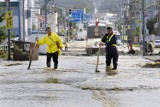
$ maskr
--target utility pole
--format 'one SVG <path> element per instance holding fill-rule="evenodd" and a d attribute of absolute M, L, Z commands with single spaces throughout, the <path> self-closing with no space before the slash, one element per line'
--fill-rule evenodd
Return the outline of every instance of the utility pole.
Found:
<path fill-rule="evenodd" d="M 125 39 L 124 41 L 124 37 L 126 34 L 125 30 L 126 31 L 125 29 L 127 28 L 124 26 L 126 26 L 125 22 L 126 24 L 125 20 L 126 22 L 126 11 L 124 6 L 123 13 L 123 45 L 124 43 Z"/>
<path fill-rule="evenodd" d="M 60 8 L 58 6 L 57 10 L 58 18 L 57 16 L 58 23 L 57 24 L 58 28 L 58 32 L 59 32 L 60 22 Z"/>
<path fill-rule="evenodd" d="M 18 19 L 19 31 L 18 33 L 19 37 L 19 42 L 21 39 L 21 14 L 20 11 L 21 13 L 20 8 L 21 8 L 20 3 L 21 3 L 20 0 L 19 0 L 18 5 Z"/>
<path fill-rule="evenodd" d="M 63 8 L 63 26 L 65 31 L 66 29 L 66 17 L 65 19 L 66 13 L 65 15 L 65 10 Z"/>
<path fill-rule="evenodd" d="M 8 29 L 8 60 L 11 60 L 10 51 L 10 29 Z M 8 0 L 7 4 L 8 2 L 8 13 L 10 10 L 10 0 Z"/>
<path fill-rule="evenodd" d="M 142 19 L 143 21 L 142 16 L 142 8 L 141 11 L 139 11 L 140 20 L 139 21 L 140 30 L 140 34 L 139 39 L 140 37 L 139 42 L 142 42 L 143 39 L 142 34 L 143 36 L 142 31 Z M 140 3 L 142 4 L 142 0 Z M 140 44 L 143 45 L 143 43 Z"/>
<path fill-rule="evenodd" d="M 158 14 L 160 10 L 160 0 L 157 0 L 157 4 L 158 4 L 157 6 Z M 158 15 L 157 22 L 160 23 L 160 15 L 159 13 Z M 160 34 L 160 24 L 158 24 L 158 34 Z"/>
<path fill-rule="evenodd" d="M 124 39 L 126 38 L 124 38 L 126 35 L 126 5 L 124 1 L 123 15 L 124 16 L 123 19 L 123 45 L 125 41 Z"/>
<path fill-rule="evenodd" d="M 145 32 L 146 34 L 145 29 L 145 5 L 146 1 L 145 3 L 146 0 L 142 0 L 142 20 L 143 18 L 142 24 L 143 38 L 143 56 L 147 55 L 146 54 L 145 49 L 146 48 L 145 43 Z"/>
<path fill-rule="evenodd" d="M 25 9 L 24 3 L 25 5 L 25 0 L 23 0 L 23 9 L 22 7 L 23 11 L 23 41 L 25 41 L 25 10 L 24 7 Z"/>
<path fill-rule="evenodd" d="M 130 15 L 130 14 L 129 10 L 130 12 L 129 6 L 129 0 L 127 0 L 126 7 L 126 29 L 127 27 L 126 31 L 127 29 L 126 35 L 127 33 L 127 40 L 129 40 L 129 32 L 130 22 L 129 24 L 130 17 L 129 19 Z"/>
<path fill-rule="evenodd" d="M 131 4 L 132 6 L 132 1 L 130 0 L 128 0 L 128 5 L 129 3 L 128 10 L 129 14 L 128 19 L 128 40 L 133 40 L 131 39 L 132 37 L 132 26 L 131 28 L 132 24 L 132 9 Z"/>
<path fill-rule="evenodd" d="M 45 29 L 47 26 L 47 0 L 45 0 Z"/>

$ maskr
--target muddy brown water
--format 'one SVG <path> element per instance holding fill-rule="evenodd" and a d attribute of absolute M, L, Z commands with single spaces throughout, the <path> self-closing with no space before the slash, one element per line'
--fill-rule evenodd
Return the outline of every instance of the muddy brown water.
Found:
<path fill-rule="evenodd" d="M 143 66 L 141 67 L 148 68 L 160 68 L 160 62 L 149 62 L 151 63 L 147 63 Z"/>

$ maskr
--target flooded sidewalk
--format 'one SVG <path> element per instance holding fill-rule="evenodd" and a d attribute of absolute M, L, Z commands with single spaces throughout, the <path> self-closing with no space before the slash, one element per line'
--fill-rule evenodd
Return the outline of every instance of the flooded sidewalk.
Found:
<path fill-rule="evenodd" d="M 96 62 L 97 56 L 60 56 L 59 61 L 59 65 L 57 70 L 45 70 L 46 56 L 40 56 L 38 61 L 32 61 L 31 71 L 27 69 L 29 62 L 27 61 L 1 61 L 0 64 L 0 107 L 151 107 L 152 104 L 155 107 L 159 107 L 160 101 L 158 98 L 160 94 L 158 94 L 160 90 L 160 72 L 159 68 L 148 68 L 142 67 L 147 63 L 151 61 L 145 59 L 140 56 L 129 56 L 120 56 L 119 60 L 118 69 L 119 71 L 117 75 L 111 76 L 107 75 L 105 71 L 105 57 L 100 55 L 100 61 L 98 69 L 102 72 L 95 73 Z M 52 65 L 53 68 L 53 62 Z"/>

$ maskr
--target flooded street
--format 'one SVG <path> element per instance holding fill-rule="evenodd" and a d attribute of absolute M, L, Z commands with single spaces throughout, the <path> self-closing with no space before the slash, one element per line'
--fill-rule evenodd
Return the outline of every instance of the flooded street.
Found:
<path fill-rule="evenodd" d="M 160 107 L 160 0 L 0 0 L 0 83 L 0 107 Z M 112 58 L 112 68 L 109 67 Z M 45 66 L 51 67 L 50 69 Z"/>
<path fill-rule="evenodd" d="M 105 57 L 100 55 L 100 64 L 98 69 L 102 72 L 96 73 L 95 72 L 96 61 L 97 57 L 95 56 L 60 56 L 59 61 L 59 68 L 56 70 L 45 70 L 46 65 L 45 64 L 46 56 L 40 56 L 38 61 L 32 61 L 31 71 L 27 69 L 28 65 L 28 61 L 24 62 L 18 61 L 1 61 L 0 74 L 0 107 L 150 107 L 154 105 L 154 107 L 159 107 L 160 101 L 158 98 L 160 95 L 159 93 L 160 89 L 160 72 L 159 68 L 142 68 L 142 66 L 151 61 L 145 59 L 140 56 L 120 56 L 118 68 L 120 72 L 116 75 L 112 76 L 107 75 L 105 71 Z M 53 62 L 52 65 L 53 68 Z"/>

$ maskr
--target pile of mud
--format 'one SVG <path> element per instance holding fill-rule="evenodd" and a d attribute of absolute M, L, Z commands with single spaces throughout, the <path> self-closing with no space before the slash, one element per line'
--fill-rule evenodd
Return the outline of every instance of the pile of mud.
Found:
<path fill-rule="evenodd" d="M 147 63 L 143 66 L 141 67 L 146 68 L 160 68 L 160 62 L 149 62 L 151 63 Z"/>
<path fill-rule="evenodd" d="M 133 55 L 137 56 L 142 55 L 142 52 L 139 50 L 135 50 L 135 54 L 128 54 L 128 51 L 121 50 L 120 52 L 119 50 L 119 55 Z"/>

